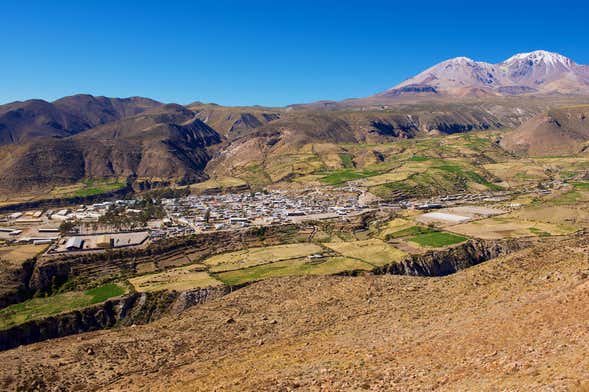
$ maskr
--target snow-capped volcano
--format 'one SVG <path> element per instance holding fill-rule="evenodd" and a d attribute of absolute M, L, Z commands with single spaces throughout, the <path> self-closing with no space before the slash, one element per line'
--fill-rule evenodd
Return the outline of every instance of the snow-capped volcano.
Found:
<path fill-rule="evenodd" d="M 507 65 L 514 64 L 520 62 L 526 62 L 530 64 L 530 65 L 535 64 L 536 65 L 543 64 L 554 67 L 562 67 L 571 68 L 575 63 L 569 58 L 560 54 L 541 50 L 531 52 L 527 53 L 520 53 L 513 56 L 501 63 Z"/>
<path fill-rule="evenodd" d="M 534 52 L 517 54 L 498 64 L 476 61 L 466 57 L 458 57 L 444 61 L 384 92 L 379 96 L 395 96 L 419 93 L 462 96 L 481 95 L 509 95 L 538 93 L 589 94 L 589 66 L 576 64 L 573 60 L 560 54 L 539 50 Z"/>

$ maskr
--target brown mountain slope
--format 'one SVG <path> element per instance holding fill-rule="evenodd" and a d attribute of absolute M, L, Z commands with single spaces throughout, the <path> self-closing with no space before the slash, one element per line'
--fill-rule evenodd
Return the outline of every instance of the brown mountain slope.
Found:
<path fill-rule="evenodd" d="M 354 143 L 379 144 L 407 138 L 424 137 L 467 132 L 474 130 L 497 129 L 515 127 L 535 114 L 545 109 L 548 102 L 532 100 L 524 101 L 505 98 L 490 101 L 473 100 L 442 102 L 443 101 L 397 105 L 384 109 L 367 108 L 360 110 L 350 108 L 346 109 L 323 110 L 306 107 L 294 107 L 281 113 L 280 118 L 245 132 L 241 137 L 234 137 L 230 139 L 220 154 L 216 155 L 207 168 L 207 172 L 216 175 L 230 176 L 235 170 L 248 164 L 256 164 L 266 161 L 277 162 L 291 154 L 309 153 L 308 149 L 311 144 L 334 144 L 331 154 L 337 156 L 337 144 Z M 271 180 L 279 179 L 282 175 L 278 173 Z"/>
<path fill-rule="evenodd" d="M 32 100 L 21 102 L 16 102 L 0 106 L 0 145 L 23 142 L 27 142 L 36 137 L 64 137 L 75 134 L 93 127 L 140 113 L 148 109 L 161 105 L 160 103 L 149 99 L 137 97 L 127 98 L 117 98 L 95 97 L 88 95 L 76 95 L 60 99 L 51 103 L 41 100 Z"/>
<path fill-rule="evenodd" d="M 197 117 L 219 132 L 219 133 L 228 138 L 236 138 L 244 135 L 257 128 L 276 120 L 280 119 L 287 110 L 280 108 L 248 107 L 227 107 L 211 104 L 194 103 L 186 106 L 189 109 L 195 112 Z"/>
<path fill-rule="evenodd" d="M 87 178 L 129 177 L 134 176 L 168 180 L 180 183 L 198 181 L 206 178 L 203 171 L 210 157 L 207 148 L 222 141 L 220 135 L 211 128 L 196 118 L 193 112 L 179 105 L 164 105 L 138 115 L 97 127 L 77 135 L 61 139 L 36 139 L 31 143 L 0 147 L 0 170 L 5 174 L 0 179 L 0 188 L 12 191 L 21 191 L 58 184 L 68 184 Z"/>
<path fill-rule="evenodd" d="M 504 147 L 510 150 L 531 155 L 548 155 L 571 154 L 580 152 L 589 139 L 589 104 L 571 107 L 553 109 L 543 114 L 536 116 L 505 136 L 501 142 Z"/>
<path fill-rule="evenodd" d="M 589 386 L 589 332 L 586 315 L 589 310 L 589 284 L 586 255 L 589 244 L 585 238 L 550 244 L 545 244 L 485 263 L 443 278 L 424 278 L 401 276 L 286 278 L 257 283 L 222 298 L 194 308 L 175 318 L 166 318 L 148 325 L 92 333 L 40 343 L 0 353 L 0 367 L 4 389 L 29 388 L 34 384 L 41 390 L 58 386 L 64 390 L 177 390 L 181 391 L 242 390 L 270 391 L 295 389 L 308 390 L 450 391 L 463 390 L 583 390 Z"/>

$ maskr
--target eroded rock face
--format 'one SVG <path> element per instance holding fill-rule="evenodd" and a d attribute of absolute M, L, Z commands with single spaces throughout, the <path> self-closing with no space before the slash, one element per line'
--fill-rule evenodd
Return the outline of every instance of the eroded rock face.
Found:
<path fill-rule="evenodd" d="M 181 292 L 173 291 L 162 291 L 150 293 L 134 293 L 83 309 L 77 310 L 38 320 L 30 321 L 0 332 L 0 350 L 5 350 L 24 345 L 79 333 L 111 328 L 115 326 L 128 326 L 136 324 L 145 324 L 156 320 L 166 315 L 179 313 L 190 307 L 224 295 L 229 292 L 229 288 L 223 287 L 212 287 Z"/>
<path fill-rule="evenodd" d="M 442 250 L 433 250 L 423 254 L 409 256 L 401 262 L 388 265 L 376 271 L 379 273 L 383 273 L 403 275 L 424 276 L 445 276 L 486 261 L 518 251 L 533 245 L 537 241 L 530 239 L 518 239 L 490 240 L 474 239 L 462 244 Z"/>

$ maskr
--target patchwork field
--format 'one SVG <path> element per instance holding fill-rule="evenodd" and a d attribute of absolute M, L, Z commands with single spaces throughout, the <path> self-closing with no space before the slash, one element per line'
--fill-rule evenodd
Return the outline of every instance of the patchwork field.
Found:
<path fill-rule="evenodd" d="M 74 291 L 55 295 L 47 297 L 34 298 L 20 303 L 9 306 L 0 310 L 0 331 L 28 321 L 42 318 L 64 312 L 82 308 L 105 301 L 110 298 L 124 294 L 127 290 L 118 284 L 109 284 L 85 291 Z"/>
<path fill-rule="evenodd" d="M 410 228 L 414 226 L 413 222 L 407 219 L 401 218 L 394 218 L 383 225 L 380 229 L 378 236 L 381 239 L 385 240 L 389 238 L 396 233 L 405 229 Z"/>
<path fill-rule="evenodd" d="M 214 256 L 207 259 L 203 263 L 210 267 L 211 272 L 218 272 L 248 267 L 273 262 L 303 257 L 313 254 L 325 251 L 321 246 L 311 243 L 297 243 L 295 244 L 289 244 L 266 247 L 245 249 L 240 251 L 232 252 Z"/>
<path fill-rule="evenodd" d="M 485 239 L 495 239 L 515 237 L 538 236 L 565 235 L 574 233 L 578 228 L 570 225 L 561 225 L 522 219 L 515 216 L 506 216 L 504 217 L 497 217 L 471 222 L 450 227 L 449 230 L 455 233 Z"/>
<path fill-rule="evenodd" d="M 269 278 L 290 276 L 313 275 L 331 275 L 351 271 L 368 271 L 374 268 L 372 265 L 358 260 L 344 257 L 326 257 L 328 258 L 316 259 L 301 258 L 292 260 L 282 261 L 214 274 L 214 277 L 228 285 L 237 285 Z"/>
<path fill-rule="evenodd" d="M 307 144 L 300 147 L 297 153 L 282 154 L 270 157 L 253 165 L 235 168 L 230 175 L 241 179 L 251 185 L 280 181 L 291 184 L 340 186 L 352 181 L 369 189 L 380 197 L 390 197 L 400 190 L 409 193 L 424 194 L 445 191 L 477 190 L 481 191 L 501 189 L 503 180 L 486 170 L 479 161 L 507 162 L 515 159 L 495 144 L 497 132 L 477 132 L 477 135 L 456 135 L 438 138 L 400 140 L 393 143 L 365 144 L 337 144 L 333 143 Z"/>
<path fill-rule="evenodd" d="M 145 275 L 129 279 L 129 281 L 138 292 L 150 292 L 162 290 L 171 290 L 182 291 L 186 290 L 220 285 L 222 283 L 211 277 L 207 272 L 203 271 L 204 266 L 200 265 L 192 265 L 164 271 L 160 273 Z"/>
<path fill-rule="evenodd" d="M 404 251 L 399 250 L 379 239 L 368 239 L 368 240 L 349 242 L 337 242 L 324 244 L 325 246 L 346 257 L 350 258 L 359 259 L 372 265 L 381 266 L 402 260 L 407 255 Z"/>

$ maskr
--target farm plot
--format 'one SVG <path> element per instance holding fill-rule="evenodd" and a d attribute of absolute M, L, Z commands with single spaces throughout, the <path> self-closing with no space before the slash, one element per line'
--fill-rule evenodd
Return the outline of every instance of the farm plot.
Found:
<path fill-rule="evenodd" d="M 368 240 L 348 242 L 342 242 L 326 243 L 325 246 L 346 257 L 362 260 L 363 261 L 376 266 L 381 266 L 402 260 L 407 254 L 379 239 L 368 239 Z"/>
<path fill-rule="evenodd" d="M 19 265 L 23 263 L 23 262 L 36 256 L 45 250 L 49 246 L 45 245 L 34 245 L 29 244 L 25 245 L 20 245 L 12 246 L 0 247 L 0 260 L 4 260 L 9 262 L 14 265 Z"/>
<path fill-rule="evenodd" d="M 383 224 L 380 228 L 380 231 L 378 235 L 379 238 L 384 240 L 385 239 L 390 238 L 391 235 L 400 231 L 414 226 L 413 222 L 409 220 L 401 218 L 395 218 Z"/>
<path fill-rule="evenodd" d="M 509 215 L 523 220 L 534 221 L 538 221 L 542 222 L 568 226 L 573 230 L 577 229 L 575 225 L 585 226 L 585 227 L 589 226 L 589 211 L 584 205 L 568 206 L 556 206 L 534 205 L 513 212 Z"/>
<path fill-rule="evenodd" d="M 493 175 L 507 183 L 512 187 L 532 182 L 536 182 L 548 179 L 543 166 L 531 161 L 517 160 L 519 161 L 510 161 L 483 165 L 484 168 Z"/>
<path fill-rule="evenodd" d="M 570 225 L 560 225 L 530 220 L 526 220 L 513 216 L 507 217 L 497 217 L 471 222 L 450 227 L 448 230 L 455 233 L 485 239 L 495 239 L 516 237 L 539 236 L 564 235 L 571 234 L 577 229 Z"/>
<path fill-rule="evenodd" d="M 209 266 L 211 272 L 218 272 L 243 268 L 274 262 L 303 257 L 325 251 L 322 247 L 318 245 L 310 243 L 298 243 L 294 244 L 289 244 L 247 249 L 213 256 L 205 260 L 204 263 Z"/>
<path fill-rule="evenodd" d="M 204 266 L 200 265 L 192 265 L 173 269 L 159 273 L 140 276 L 128 280 L 138 292 L 149 292 L 163 290 L 173 290 L 182 291 L 197 288 L 201 288 L 221 285 L 221 282 L 211 277 L 207 272 L 203 271 Z"/>
<path fill-rule="evenodd" d="M 416 244 L 422 247 L 431 248 L 438 248 L 452 245 L 460 243 L 466 241 L 468 238 L 450 233 L 446 232 L 438 231 L 431 231 L 433 232 L 423 233 L 409 238 L 408 241 Z"/>
<path fill-rule="evenodd" d="M 316 259 L 302 258 L 282 261 L 224 272 L 212 275 L 227 285 L 238 285 L 259 280 L 278 277 L 308 275 L 331 275 L 345 272 L 358 271 L 369 271 L 374 268 L 372 265 L 358 260 L 344 257 L 326 257 L 328 258 Z"/>
<path fill-rule="evenodd" d="M 116 284 L 108 284 L 103 286 L 85 291 L 75 291 L 63 293 L 47 297 L 35 298 L 16 304 L 12 305 L 0 310 L 0 331 L 28 321 L 39 319 L 64 312 L 82 308 L 105 301 L 110 298 L 124 294 L 126 291 L 123 287 Z"/>

